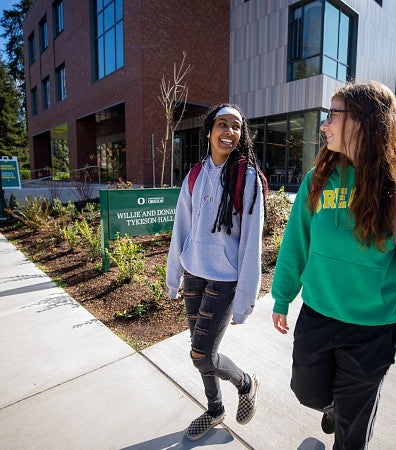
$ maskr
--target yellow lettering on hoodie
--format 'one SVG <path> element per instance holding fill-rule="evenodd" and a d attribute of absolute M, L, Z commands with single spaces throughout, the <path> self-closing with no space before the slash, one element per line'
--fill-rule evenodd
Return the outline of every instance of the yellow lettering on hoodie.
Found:
<path fill-rule="evenodd" d="M 350 207 L 352 203 L 356 190 L 355 186 L 351 191 L 351 192 L 348 203 L 348 207 Z"/>
<path fill-rule="evenodd" d="M 336 208 L 336 204 L 335 199 L 336 201 L 336 195 L 334 191 L 335 190 L 324 190 L 323 193 L 323 197 L 324 199 L 323 204 L 323 208 L 325 209 L 329 209 L 329 208 L 333 209 Z"/>
<path fill-rule="evenodd" d="M 340 192 L 339 196 L 338 207 L 341 208 L 345 209 L 347 206 L 346 202 L 347 188 L 340 188 Z"/>
<path fill-rule="evenodd" d="M 350 191 L 350 195 L 348 200 L 348 188 L 344 187 L 340 188 L 336 188 L 333 190 L 325 190 L 322 192 L 323 198 L 319 198 L 316 208 L 317 214 L 322 208 L 327 209 L 335 209 L 338 203 L 338 208 L 342 209 L 349 208 L 353 200 L 356 189 L 355 187 Z"/>

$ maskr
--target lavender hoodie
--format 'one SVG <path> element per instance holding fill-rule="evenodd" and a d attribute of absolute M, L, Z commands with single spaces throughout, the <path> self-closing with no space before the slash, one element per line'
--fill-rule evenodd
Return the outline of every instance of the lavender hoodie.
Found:
<path fill-rule="evenodd" d="M 208 280 L 225 281 L 238 281 L 233 304 L 233 321 L 237 323 L 243 323 L 253 310 L 256 299 L 258 295 L 261 283 L 261 267 L 262 233 L 264 221 L 263 194 L 260 180 L 258 180 L 257 197 L 251 215 L 248 212 L 253 196 L 256 175 L 253 167 L 248 167 L 243 201 L 244 209 L 241 223 L 239 214 L 233 217 L 233 227 L 229 236 L 223 226 L 221 232 L 211 233 L 221 199 L 222 189 L 220 175 L 223 165 L 215 166 L 210 156 L 205 162 L 195 182 L 192 196 L 189 191 L 188 174 L 184 180 L 178 200 L 167 264 L 167 285 L 169 289 L 168 295 L 172 298 L 177 298 L 177 292 L 181 285 L 184 270 L 194 275 Z"/>

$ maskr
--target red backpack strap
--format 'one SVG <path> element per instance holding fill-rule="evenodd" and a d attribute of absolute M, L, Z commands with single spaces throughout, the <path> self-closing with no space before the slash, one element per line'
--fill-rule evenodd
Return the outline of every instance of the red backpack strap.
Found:
<path fill-rule="evenodd" d="M 235 189 L 233 196 L 233 200 L 234 206 L 237 212 L 241 214 L 242 214 L 242 210 L 243 208 L 241 204 L 241 194 L 243 186 L 246 171 L 247 167 L 247 158 L 244 156 L 242 156 L 237 163 L 238 165 L 237 173 L 237 177 Z"/>
<path fill-rule="evenodd" d="M 193 190 L 195 183 L 196 180 L 202 168 L 202 164 L 203 163 L 199 162 L 195 164 L 194 164 L 190 170 L 188 177 L 188 182 L 190 195 L 192 195 Z"/>

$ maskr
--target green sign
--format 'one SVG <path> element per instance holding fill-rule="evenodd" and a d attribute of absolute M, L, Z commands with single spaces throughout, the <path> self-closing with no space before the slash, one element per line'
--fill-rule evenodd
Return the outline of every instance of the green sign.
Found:
<path fill-rule="evenodd" d="M 172 231 L 177 201 L 180 192 L 180 188 L 150 188 L 148 189 L 108 190 L 100 190 L 100 202 L 102 241 L 103 268 L 106 272 L 109 268 L 109 263 L 106 251 L 109 246 L 109 241 L 119 236 L 138 236 L 168 231 Z"/>
<path fill-rule="evenodd" d="M 4 155 L 0 160 L 0 164 L 2 183 L 2 189 L 21 189 L 21 187 L 17 157 L 10 158 Z"/>

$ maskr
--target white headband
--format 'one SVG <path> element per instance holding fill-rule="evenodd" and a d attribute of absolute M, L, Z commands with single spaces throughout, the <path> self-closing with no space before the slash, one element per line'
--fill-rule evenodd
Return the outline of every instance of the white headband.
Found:
<path fill-rule="evenodd" d="M 242 116 L 239 111 L 232 107 L 226 106 L 224 107 L 223 107 L 216 113 L 215 118 L 222 115 L 229 114 L 234 116 L 238 118 L 238 119 L 241 123 L 243 122 L 242 117 Z"/>

